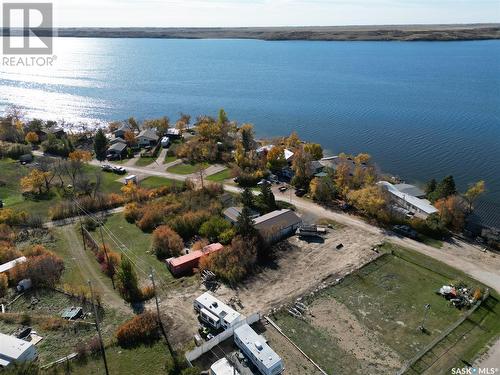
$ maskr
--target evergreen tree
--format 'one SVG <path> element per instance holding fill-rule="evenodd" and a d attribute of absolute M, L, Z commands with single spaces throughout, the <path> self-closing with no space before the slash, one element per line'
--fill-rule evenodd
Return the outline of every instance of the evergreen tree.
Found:
<path fill-rule="evenodd" d="M 257 232 L 254 226 L 253 219 L 251 218 L 251 214 L 249 208 L 244 207 L 241 213 L 238 218 L 236 225 L 237 233 L 243 237 L 252 237 L 256 236 Z"/>
<path fill-rule="evenodd" d="M 107 140 L 102 129 L 99 129 L 96 134 L 94 140 L 94 149 L 96 156 L 96 158 L 100 161 L 101 161 L 105 160 L 106 156 L 107 146 Z"/>
<path fill-rule="evenodd" d="M 261 185 L 261 195 L 260 197 L 262 201 L 266 207 L 268 212 L 276 209 L 276 204 L 275 197 L 272 191 L 271 184 L 270 184 L 266 182 Z"/>
<path fill-rule="evenodd" d="M 224 109 L 220 109 L 218 116 L 218 125 L 221 126 L 229 122 L 229 120 L 226 113 Z"/>
<path fill-rule="evenodd" d="M 432 179 L 426 184 L 425 189 L 426 196 L 428 196 L 435 191 L 437 186 L 437 181 L 434 179 Z"/>
<path fill-rule="evenodd" d="M 243 204 L 243 206 L 249 208 L 253 208 L 254 206 L 254 197 L 252 192 L 250 188 L 246 187 L 245 187 L 242 192 L 241 195 L 241 200 Z"/>
<path fill-rule="evenodd" d="M 132 264 L 127 258 L 123 258 L 119 269 L 116 275 L 117 276 L 118 286 L 120 293 L 125 300 L 131 302 L 137 301 L 140 295 L 137 276 Z"/>
<path fill-rule="evenodd" d="M 451 176 L 447 176 L 436 186 L 437 199 L 445 198 L 456 194 L 457 192 L 456 187 L 453 176 L 449 175 Z"/>

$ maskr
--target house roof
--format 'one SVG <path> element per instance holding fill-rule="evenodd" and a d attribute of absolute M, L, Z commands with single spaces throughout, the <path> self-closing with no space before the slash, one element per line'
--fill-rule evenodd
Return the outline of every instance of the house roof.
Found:
<path fill-rule="evenodd" d="M 208 292 L 206 292 L 197 298 L 196 297 L 196 302 L 198 303 L 213 314 L 222 319 L 228 324 L 230 325 L 241 317 L 241 314 L 236 311 L 224 303 L 219 300 L 214 296 Z"/>
<path fill-rule="evenodd" d="M 119 131 L 122 132 L 131 131 L 132 129 L 132 128 L 129 124 L 125 123 L 121 125 L 118 129 L 113 132 L 114 133 Z"/>
<path fill-rule="evenodd" d="M 118 142 L 113 144 L 108 148 L 108 152 L 111 151 L 122 152 L 128 146 L 124 143 Z"/>
<path fill-rule="evenodd" d="M 20 257 L 5 263 L 0 265 L 0 273 L 2 273 L 8 271 L 13 268 L 18 264 L 20 264 L 26 262 L 27 258 L 23 256 L 21 257 Z"/>
<path fill-rule="evenodd" d="M 126 142 L 123 138 L 119 137 L 117 137 L 113 138 L 110 142 L 110 144 L 121 143 L 126 143 Z"/>
<path fill-rule="evenodd" d="M 256 229 L 266 229 L 279 227 L 280 228 L 286 228 L 301 223 L 302 221 L 295 212 L 289 209 L 284 209 L 280 210 L 277 210 L 261 216 L 254 220 L 254 225 Z"/>
<path fill-rule="evenodd" d="M 411 195 L 415 197 L 421 197 L 425 196 L 425 192 L 419 188 L 413 185 L 407 184 L 401 183 L 403 184 L 396 184 L 393 186 L 401 192 L 405 194 Z"/>
<path fill-rule="evenodd" d="M 317 160 L 314 160 L 310 162 L 310 168 L 314 171 L 320 170 L 325 167 L 324 166 L 321 162 Z"/>
<path fill-rule="evenodd" d="M 11 362 L 16 360 L 25 352 L 30 349 L 34 345 L 29 342 L 19 339 L 13 336 L 7 335 L 0 333 L 0 366 L 7 366 Z"/>
<path fill-rule="evenodd" d="M 282 361 L 281 359 L 267 343 L 267 340 L 263 336 L 259 335 L 247 324 L 244 324 L 234 330 L 234 335 L 244 344 L 247 349 L 251 352 L 258 362 L 262 363 L 267 369 L 273 368 L 276 364 Z"/>
<path fill-rule="evenodd" d="M 167 135 L 172 135 L 176 136 L 180 135 L 180 130 L 175 128 L 168 128 L 166 132 Z"/>
<path fill-rule="evenodd" d="M 411 205 L 415 207 L 429 215 L 439 211 L 432 205 L 431 205 L 429 201 L 412 196 L 413 195 L 406 194 L 400 191 L 392 184 L 386 181 L 381 181 L 376 184 L 383 187 L 392 194 L 405 201 Z"/>
<path fill-rule="evenodd" d="M 230 207 L 223 211 L 223 215 L 227 218 L 234 222 L 236 222 L 241 214 L 243 207 Z M 253 217 L 258 217 L 258 213 L 252 210 L 250 210 L 250 216 Z"/>
<path fill-rule="evenodd" d="M 222 358 L 211 365 L 210 370 L 210 374 L 217 375 L 240 375 L 240 374 L 229 362 L 226 358 Z"/>
<path fill-rule="evenodd" d="M 219 243 L 214 243 L 204 247 L 202 250 L 193 251 L 185 255 L 175 258 L 169 259 L 168 262 L 172 267 L 177 267 L 183 264 L 191 262 L 200 258 L 205 255 L 213 253 L 223 249 L 225 247 Z"/>
<path fill-rule="evenodd" d="M 155 129 L 148 128 L 150 129 L 145 129 L 140 132 L 137 136 L 136 138 L 144 138 L 149 139 L 155 141 L 159 138 L 157 134 Z"/>

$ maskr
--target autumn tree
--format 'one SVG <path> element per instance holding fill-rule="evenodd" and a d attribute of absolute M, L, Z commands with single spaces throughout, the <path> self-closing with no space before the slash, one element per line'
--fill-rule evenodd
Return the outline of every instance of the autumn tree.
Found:
<path fill-rule="evenodd" d="M 448 227 L 456 231 L 460 231 L 464 228 L 465 220 L 465 208 L 462 199 L 456 195 L 452 195 L 445 198 L 442 198 L 435 202 L 435 207 L 438 209 L 440 217 L 443 223 Z"/>
<path fill-rule="evenodd" d="M 286 137 L 285 144 L 288 149 L 289 148 L 294 149 L 299 147 L 301 143 L 300 139 L 297 133 L 294 130 L 294 133 L 293 131 L 287 139 Z"/>
<path fill-rule="evenodd" d="M 134 117 L 130 117 L 127 121 L 131 128 L 136 130 L 139 131 L 140 131 L 138 122 L 137 121 Z"/>
<path fill-rule="evenodd" d="M 128 302 L 135 302 L 139 300 L 141 295 L 140 290 L 138 286 L 138 281 L 136 273 L 132 264 L 129 259 L 125 257 L 122 260 L 120 266 L 116 275 L 117 279 L 118 289 L 123 298 Z"/>
<path fill-rule="evenodd" d="M 468 205 L 468 211 L 469 213 L 473 211 L 473 207 L 474 203 L 485 191 L 485 183 L 482 179 L 474 184 L 471 185 L 468 189 L 463 195 L 463 197 L 466 201 Z"/>
<path fill-rule="evenodd" d="M 169 226 L 165 225 L 161 225 L 154 230 L 153 235 L 153 243 L 152 245 L 156 255 L 160 259 L 165 259 L 171 257 L 179 256 L 184 247 L 184 243 L 181 237 L 173 230 Z"/>
<path fill-rule="evenodd" d="M 280 146 L 276 146 L 268 150 L 266 160 L 267 158 L 267 166 L 271 171 L 276 173 L 277 172 L 287 165 L 287 160 L 286 162 L 284 151 L 284 147 Z"/>
<path fill-rule="evenodd" d="M 18 278 L 21 279 L 28 278 L 32 280 L 33 285 L 40 287 L 52 287 L 56 286 L 60 279 L 64 270 L 64 263 L 62 259 L 46 249 L 44 252 L 34 256 L 28 257 L 26 262 L 19 265 L 18 267 L 22 270 L 18 274 Z"/>
<path fill-rule="evenodd" d="M 331 177 L 328 176 L 324 177 L 319 177 L 315 178 L 311 181 L 309 189 L 312 197 L 315 201 L 320 202 L 326 204 L 331 203 L 334 198 L 335 200 L 336 189 Z"/>
<path fill-rule="evenodd" d="M 76 150 L 70 153 L 69 152 L 68 158 L 72 161 L 76 161 L 84 163 L 89 161 L 92 160 L 92 155 L 89 151 L 83 150 Z"/>
<path fill-rule="evenodd" d="M 118 327 L 116 334 L 118 345 L 124 348 L 132 347 L 141 344 L 150 344 L 160 338 L 159 330 L 158 319 L 155 313 L 146 311 L 141 314 L 137 315 L 130 320 Z"/>
<path fill-rule="evenodd" d="M 292 180 L 292 184 L 298 188 L 302 188 L 307 189 L 311 180 L 313 172 L 311 168 L 311 163 L 312 159 L 309 153 L 306 152 L 299 148 L 295 153 L 292 164 L 292 168 L 294 172 L 294 176 Z"/>
<path fill-rule="evenodd" d="M 375 185 L 371 185 L 366 187 L 359 190 L 352 191 L 348 193 L 348 198 L 351 204 L 358 209 L 363 211 L 372 216 L 377 217 L 381 212 L 385 211 L 386 206 L 387 202 L 386 198 L 381 188 Z"/>
<path fill-rule="evenodd" d="M 124 134 L 124 139 L 127 144 L 129 147 L 133 147 L 137 145 L 137 140 L 135 135 L 133 131 L 126 131 Z"/>
<path fill-rule="evenodd" d="M 369 163 L 371 159 L 371 157 L 369 154 L 365 153 L 361 153 L 354 157 L 354 160 L 355 164 L 360 165 L 365 165 Z"/>
<path fill-rule="evenodd" d="M 39 138 L 36 132 L 31 131 L 27 133 L 25 137 L 25 141 L 31 144 L 35 144 L 39 142 Z"/>
<path fill-rule="evenodd" d="M 323 150 L 320 144 L 314 143 L 308 143 L 304 145 L 304 151 L 310 154 L 313 160 L 319 160 L 323 158 Z"/>
<path fill-rule="evenodd" d="M 0 298 L 2 298 L 6 295 L 8 288 L 8 277 L 4 274 L 6 273 L 2 273 L 1 275 L 0 273 Z"/>
<path fill-rule="evenodd" d="M 340 195 L 347 196 L 352 181 L 351 170 L 350 166 L 346 163 L 340 163 L 337 167 L 335 171 L 335 175 L 334 179 L 335 183 L 338 188 Z"/>
<path fill-rule="evenodd" d="M 108 141 L 102 129 L 98 129 L 94 138 L 94 150 L 97 160 L 101 161 L 101 162 L 105 160 L 106 156 Z"/>
<path fill-rule="evenodd" d="M 26 177 L 21 178 L 20 183 L 21 187 L 24 192 L 34 193 L 39 195 L 43 194 L 44 190 L 46 178 L 50 178 L 51 172 L 43 172 L 38 169 L 32 169 L 30 173 Z M 48 192 L 49 190 L 45 191 Z"/>

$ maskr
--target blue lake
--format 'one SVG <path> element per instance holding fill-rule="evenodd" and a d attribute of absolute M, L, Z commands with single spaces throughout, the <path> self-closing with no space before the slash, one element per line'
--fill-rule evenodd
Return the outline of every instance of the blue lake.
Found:
<path fill-rule="evenodd" d="M 384 171 L 396 174 L 410 181 L 421 182 L 453 173 L 461 189 L 480 178 L 487 181 L 488 193 L 484 200 L 490 211 L 500 205 L 500 41 L 440 42 L 272 42 L 248 40 L 83 39 L 60 38 L 55 43 L 56 62 L 54 67 L 36 68 L 0 67 L 0 111 L 10 104 L 22 105 L 29 116 L 90 122 L 123 119 L 133 116 L 141 119 L 167 115 L 174 120 L 181 111 L 194 115 L 215 113 L 223 106 L 233 120 L 253 123 L 259 136 L 284 135 L 296 130 L 303 139 L 319 142 L 330 152 L 370 153 Z"/>

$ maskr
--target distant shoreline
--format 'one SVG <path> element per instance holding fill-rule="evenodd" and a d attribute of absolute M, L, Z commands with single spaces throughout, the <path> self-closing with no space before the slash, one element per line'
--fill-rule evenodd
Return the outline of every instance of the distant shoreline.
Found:
<path fill-rule="evenodd" d="M 320 26 L 298 27 L 252 27 L 230 28 L 152 28 L 58 28 L 57 37 L 102 38 L 152 38 L 175 39 L 251 39 L 271 41 L 284 41 L 288 40 L 307 41 L 456 41 L 500 39 L 500 23 L 493 24 L 465 24 L 443 25 L 398 25 L 376 26 Z M 2 29 L 2 34 L 6 33 L 9 29 Z M 13 35 L 19 30 L 12 29 Z"/>

